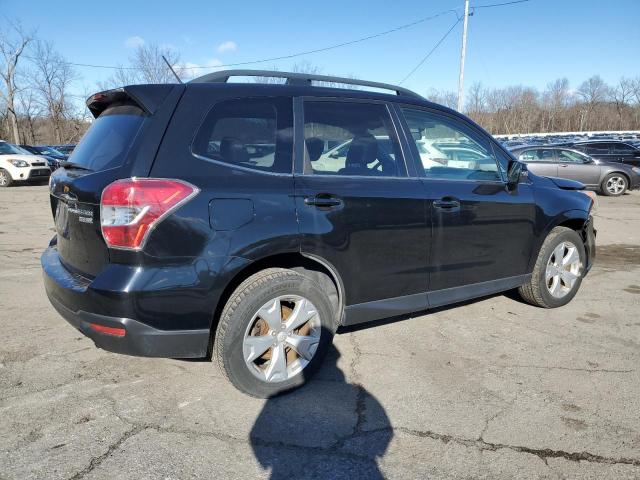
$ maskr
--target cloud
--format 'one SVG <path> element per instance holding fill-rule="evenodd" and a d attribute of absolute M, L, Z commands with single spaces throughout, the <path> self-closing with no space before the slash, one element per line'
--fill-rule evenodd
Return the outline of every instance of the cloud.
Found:
<path fill-rule="evenodd" d="M 229 51 L 236 51 L 237 49 L 237 44 L 233 41 L 229 40 L 224 42 L 219 45 L 218 44 L 217 50 L 220 54 L 221 53 Z"/>
<path fill-rule="evenodd" d="M 133 48 L 137 48 L 143 46 L 145 42 L 143 38 L 139 36 L 133 36 L 128 38 L 127 38 L 124 43 L 125 47 L 133 49 Z"/>
<path fill-rule="evenodd" d="M 202 63 L 186 62 L 179 63 L 174 67 L 179 76 L 184 77 L 182 79 L 193 78 L 206 74 L 223 64 L 219 59 L 213 58 Z"/>

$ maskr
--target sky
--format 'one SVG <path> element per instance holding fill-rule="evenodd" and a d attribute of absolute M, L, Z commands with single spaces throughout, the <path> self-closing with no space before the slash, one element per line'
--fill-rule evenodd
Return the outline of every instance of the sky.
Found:
<path fill-rule="evenodd" d="M 108 65 L 126 65 L 135 45 L 155 43 L 175 49 L 188 65 L 212 66 L 293 54 L 346 42 L 385 31 L 449 10 L 456 10 L 402 30 L 348 46 L 291 59 L 258 63 L 241 68 L 290 70 L 297 62 L 319 67 L 323 74 L 340 75 L 398 84 L 436 44 L 462 14 L 464 0 L 423 0 L 367 1 L 325 0 L 316 1 L 282 0 L 277 2 L 255 1 L 157 1 L 151 2 L 110 0 L 107 5 L 83 1 L 0 0 L 0 16 L 21 21 L 26 29 L 35 29 L 40 38 L 52 41 L 68 62 Z M 490 88 L 524 84 L 541 90 L 554 79 L 567 77 L 573 89 L 592 75 L 598 74 L 608 83 L 615 84 L 619 78 L 640 76 L 640 0 L 531 0 L 519 4 L 489 8 L 472 7 L 505 2 L 509 0 L 471 0 L 473 16 L 469 17 L 465 88 L 477 81 Z M 457 91 L 462 30 L 460 21 L 426 61 L 402 85 L 426 95 L 431 89 Z M 79 93 L 96 90 L 96 84 L 111 74 L 109 69 L 74 67 L 81 78 L 74 87 Z M 197 69 L 203 74 L 214 69 Z"/>

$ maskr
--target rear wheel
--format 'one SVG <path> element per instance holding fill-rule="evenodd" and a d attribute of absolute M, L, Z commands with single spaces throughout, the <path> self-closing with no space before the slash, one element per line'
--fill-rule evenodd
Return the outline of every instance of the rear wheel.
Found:
<path fill-rule="evenodd" d="M 628 181 L 626 177 L 622 174 L 618 173 L 612 173 L 607 175 L 603 181 L 601 187 L 603 194 L 609 196 L 619 196 L 625 193 L 628 187 Z"/>
<path fill-rule="evenodd" d="M 216 331 L 213 352 L 220 369 L 236 388 L 252 396 L 266 398 L 295 388 L 305 383 L 321 364 L 331 342 L 336 326 L 336 315 L 329 298 L 318 283 L 308 277 L 288 269 L 270 268 L 254 274 L 246 280 L 233 292 L 224 308 Z"/>
<path fill-rule="evenodd" d="M 13 181 L 11 176 L 6 170 L 2 169 L 0 169 L 0 187 L 10 187 Z"/>
<path fill-rule="evenodd" d="M 574 230 L 564 227 L 556 227 L 549 233 L 540 250 L 530 281 L 519 288 L 519 292 L 523 299 L 529 303 L 545 308 L 553 308 L 565 305 L 575 296 L 581 284 L 586 257 L 584 246 L 581 238 Z"/>

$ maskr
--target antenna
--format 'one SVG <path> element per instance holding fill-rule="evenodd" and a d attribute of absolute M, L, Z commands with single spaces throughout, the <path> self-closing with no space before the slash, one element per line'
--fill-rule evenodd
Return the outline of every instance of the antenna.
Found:
<path fill-rule="evenodd" d="M 178 82 L 182 84 L 183 83 L 182 81 L 173 68 L 164 55 L 162 55 L 162 58 L 166 64 L 178 81 Z"/>

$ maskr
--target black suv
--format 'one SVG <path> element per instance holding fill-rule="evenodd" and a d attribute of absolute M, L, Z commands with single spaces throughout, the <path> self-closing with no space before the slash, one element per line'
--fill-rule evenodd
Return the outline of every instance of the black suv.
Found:
<path fill-rule="evenodd" d="M 86 101 L 96 120 L 66 163 L 51 176 L 50 196 L 57 234 L 41 257 L 46 291 L 57 312 L 103 349 L 133 355 L 167 357 L 213 357 L 234 386 L 251 395 L 265 397 L 299 386 L 319 366 L 337 328 L 518 288 L 526 301 L 542 307 L 561 307 L 574 297 L 594 258 L 593 200 L 577 181 L 539 177 L 530 173 L 483 129 L 456 111 L 431 103 L 411 91 L 390 85 L 324 76 L 257 71 L 227 71 L 207 75 L 184 85 L 136 85 L 95 94 Z M 283 84 L 229 83 L 230 76 L 283 77 Z M 391 92 L 364 91 L 364 86 Z"/>

